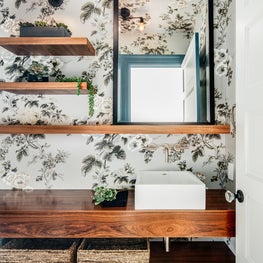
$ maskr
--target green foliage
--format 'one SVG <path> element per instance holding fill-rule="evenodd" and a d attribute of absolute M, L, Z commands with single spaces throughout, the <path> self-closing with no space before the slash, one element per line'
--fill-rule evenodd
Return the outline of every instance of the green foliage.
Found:
<path fill-rule="evenodd" d="M 48 66 L 42 64 L 36 61 L 33 61 L 29 68 L 27 70 L 28 72 L 37 77 L 41 79 L 43 77 L 45 77 L 49 75 L 49 70 Z"/>
<path fill-rule="evenodd" d="M 21 22 L 19 23 L 20 27 L 61 27 L 65 28 L 70 35 L 71 37 L 72 33 L 69 28 L 66 24 L 61 22 L 57 22 L 49 23 L 45 21 L 34 21 L 34 23 L 28 22 Z"/>
<path fill-rule="evenodd" d="M 48 23 L 44 21 L 35 21 L 34 24 L 35 27 L 47 27 L 48 25 Z"/>
<path fill-rule="evenodd" d="M 94 114 L 94 98 L 95 90 L 91 81 L 85 78 L 81 77 L 65 77 L 63 78 L 59 78 L 58 81 L 61 82 L 77 82 L 77 95 L 80 95 L 80 91 L 81 85 L 82 82 L 86 82 L 88 83 L 89 97 L 89 116 L 93 116 Z"/>
<path fill-rule="evenodd" d="M 64 27 L 65 29 L 66 30 L 67 30 L 71 37 L 72 33 L 66 24 L 65 24 L 61 22 L 58 23 L 56 23 L 56 27 Z"/>
<path fill-rule="evenodd" d="M 77 82 L 77 95 L 80 95 L 80 91 L 81 85 L 82 82 L 86 82 L 88 81 L 80 77 L 65 77 L 63 78 L 59 78 L 58 81 L 61 82 Z"/>
<path fill-rule="evenodd" d="M 21 22 L 19 23 L 20 27 L 34 27 L 34 24 L 29 22 Z"/>
<path fill-rule="evenodd" d="M 94 115 L 94 88 L 91 82 L 89 82 L 89 115 L 92 116 Z"/>
<path fill-rule="evenodd" d="M 43 77 L 55 77 L 56 79 L 60 79 L 64 77 L 60 68 L 60 60 L 56 58 L 51 58 L 44 60 L 40 60 L 44 62 L 43 63 L 33 60 L 33 61 L 29 63 L 30 59 L 30 56 L 17 56 L 10 65 L 5 67 L 5 70 L 6 74 L 10 76 L 9 78 L 16 82 L 26 81 L 24 80 L 28 77 L 28 73 L 31 73 L 33 75 Z M 34 74 L 33 72 L 28 72 L 30 71 L 34 71 Z M 40 74 L 35 74 L 37 72 Z"/>
<path fill-rule="evenodd" d="M 116 199 L 117 193 L 118 193 L 116 189 L 108 188 L 106 188 L 102 186 L 98 187 L 97 186 L 94 190 L 93 200 L 95 204 L 96 205 L 97 205 L 104 201 L 112 201 Z"/>
<path fill-rule="evenodd" d="M 17 57 L 12 65 L 6 67 L 5 69 L 7 74 L 11 75 L 12 76 L 16 76 L 16 80 L 17 82 L 22 81 L 23 78 L 27 78 L 29 73 L 30 74 L 34 76 L 39 80 L 37 81 L 42 81 L 43 76 L 44 77 L 48 77 L 51 69 L 50 68 L 48 64 L 44 64 L 37 61 L 32 61 L 32 62 L 27 69 L 24 64 L 28 59 L 28 57 L 19 58 Z"/>

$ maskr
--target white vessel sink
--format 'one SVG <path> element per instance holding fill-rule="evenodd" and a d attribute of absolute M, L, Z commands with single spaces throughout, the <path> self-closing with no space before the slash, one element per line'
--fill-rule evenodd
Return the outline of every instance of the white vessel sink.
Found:
<path fill-rule="evenodd" d="M 206 192 L 206 188 L 204 183 L 197 178 L 193 173 L 185 171 L 141 171 L 138 175 L 136 180 L 135 189 L 135 209 L 205 209 Z"/>

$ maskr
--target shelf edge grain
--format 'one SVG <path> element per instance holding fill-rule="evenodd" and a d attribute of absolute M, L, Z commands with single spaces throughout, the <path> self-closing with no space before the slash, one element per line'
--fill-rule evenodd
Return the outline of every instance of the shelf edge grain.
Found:
<path fill-rule="evenodd" d="M 17 94 L 76 94 L 77 96 L 77 87 L 78 83 L 76 82 L 0 82 L 0 91 L 5 91 Z M 88 83 L 83 81 L 80 85 L 81 94 L 88 94 Z"/>
<path fill-rule="evenodd" d="M 230 125 L 81 125 L 77 126 L 67 125 L 0 125 L 0 134 L 230 134 Z"/>
<path fill-rule="evenodd" d="M 17 55 L 23 56 L 28 55 L 40 55 L 47 56 L 51 55 L 58 56 L 72 56 L 76 55 L 85 56 L 95 56 L 95 49 L 87 38 L 83 37 L 0 37 L 0 46 Z"/>

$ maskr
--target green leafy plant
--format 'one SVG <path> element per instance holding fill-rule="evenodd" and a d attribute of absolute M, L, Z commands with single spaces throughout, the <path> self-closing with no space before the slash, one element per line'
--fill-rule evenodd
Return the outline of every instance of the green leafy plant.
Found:
<path fill-rule="evenodd" d="M 67 25 L 61 22 L 57 23 L 56 22 L 56 27 L 62 27 L 66 29 L 66 32 L 67 30 L 69 34 L 72 35 L 72 33 Z"/>
<path fill-rule="evenodd" d="M 86 82 L 88 83 L 89 97 L 89 115 L 92 116 L 94 115 L 94 98 L 95 90 L 91 81 L 81 77 L 63 77 L 65 78 L 60 78 L 56 81 L 63 82 L 77 82 L 77 95 L 80 95 L 81 85 L 82 82 Z"/>
<path fill-rule="evenodd" d="M 61 82 L 77 82 L 77 95 L 80 95 L 81 84 L 82 82 L 86 82 L 88 81 L 80 77 L 65 77 L 63 78 L 59 78 L 58 81 Z"/>
<path fill-rule="evenodd" d="M 93 200 L 95 204 L 96 206 L 104 201 L 111 201 L 115 200 L 118 192 L 116 189 L 108 188 L 101 186 L 100 187 L 96 187 L 94 190 Z"/>
<path fill-rule="evenodd" d="M 34 24 L 35 27 L 47 27 L 48 25 L 48 23 L 44 21 L 35 21 Z"/>
<path fill-rule="evenodd" d="M 15 67 L 10 67 L 10 66 L 6 68 L 7 72 L 15 75 L 16 74 L 18 73 L 18 75 L 16 79 L 18 82 L 23 80 L 24 79 L 28 81 L 48 81 L 48 78 L 51 72 L 51 69 L 49 64 L 48 63 L 44 63 L 44 64 L 38 61 L 32 61 L 30 65 L 27 68 L 23 67 L 23 64 L 20 64 L 19 67 L 17 67 L 13 65 Z"/>
<path fill-rule="evenodd" d="M 29 73 L 35 76 L 39 79 L 41 79 L 43 77 L 48 77 L 49 75 L 49 69 L 47 65 L 44 65 L 36 61 L 33 61 L 32 63 L 27 70 L 28 72 Z"/>
<path fill-rule="evenodd" d="M 38 77 L 40 76 L 45 77 L 53 77 L 56 79 L 60 79 L 66 76 L 61 72 L 62 62 L 59 58 L 45 58 L 34 60 L 32 61 L 30 57 L 28 56 L 16 56 L 10 64 L 4 68 L 6 73 L 9 77 L 9 79 L 15 82 L 19 82 L 27 80 L 29 74 L 35 75 L 37 79 L 42 79 Z"/>
<path fill-rule="evenodd" d="M 34 27 L 34 24 L 29 22 L 20 22 L 19 25 L 21 27 Z"/>
<path fill-rule="evenodd" d="M 67 25 L 61 22 L 57 22 L 53 21 L 50 23 L 49 23 L 45 21 L 34 21 L 34 23 L 28 22 L 21 22 L 19 23 L 20 27 L 61 27 L 65 28 L 65 29 L 69 34 L 71 37 L 72 33 Z"/>

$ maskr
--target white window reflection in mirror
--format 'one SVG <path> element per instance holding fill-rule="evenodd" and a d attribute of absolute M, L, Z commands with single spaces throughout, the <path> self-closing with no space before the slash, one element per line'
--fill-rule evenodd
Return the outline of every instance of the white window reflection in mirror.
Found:
<path fill-rule="evenodd" d="M 183 122 L 183 102 L 182 98 L 183 94 L 183 72 L 181 68 L 143 68 L 131 67 L 131 103 L 130 107 L 131 111 L 130 118 L 131 122 L 170 122 L 168 121 L 177 122 Z"/>

